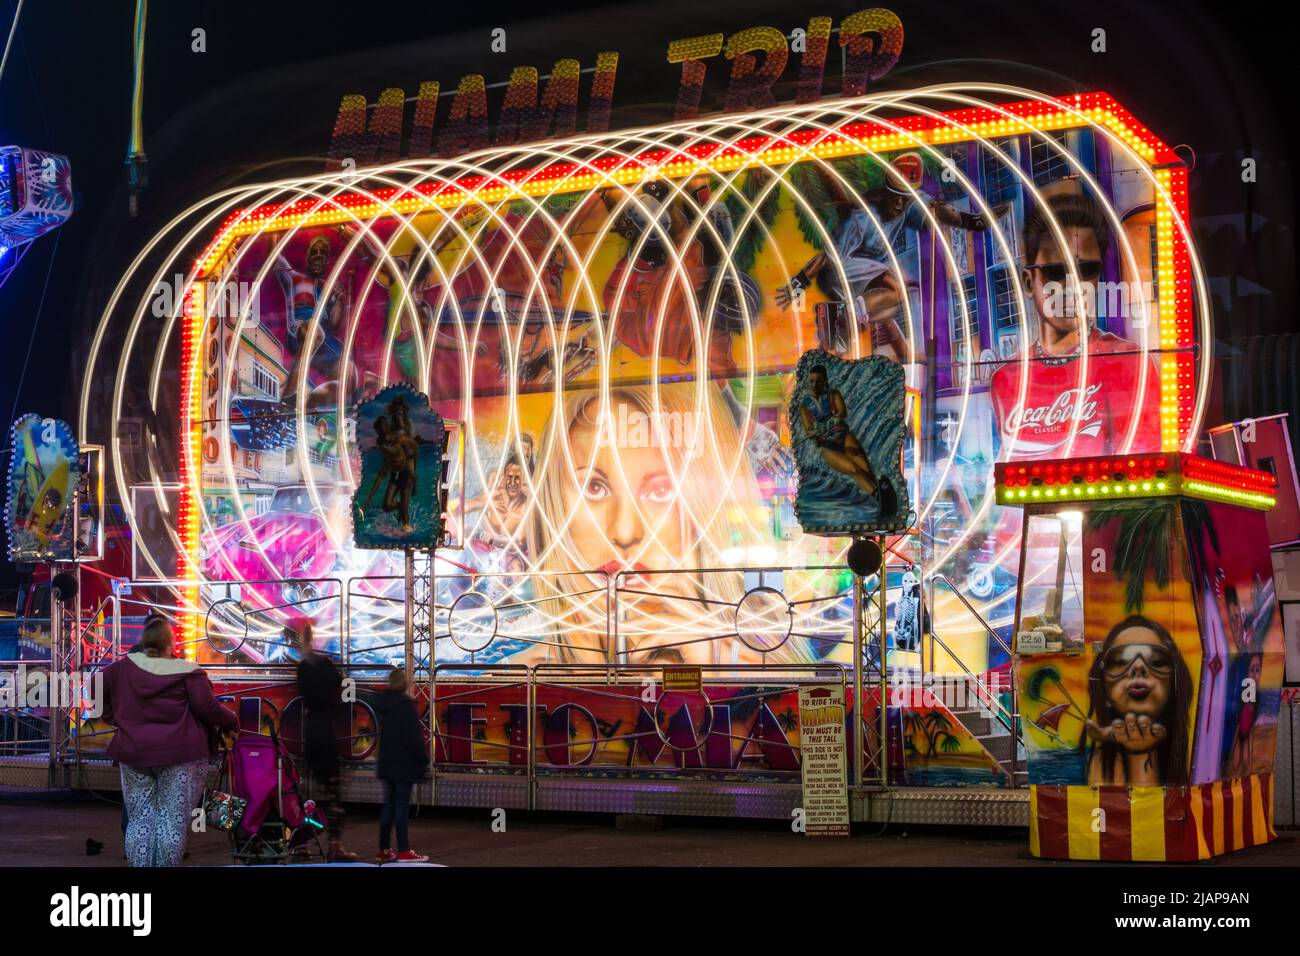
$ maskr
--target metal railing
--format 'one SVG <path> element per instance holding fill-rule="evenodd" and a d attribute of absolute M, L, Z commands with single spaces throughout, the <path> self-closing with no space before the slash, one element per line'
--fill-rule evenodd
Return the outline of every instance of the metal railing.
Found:
<path fill-rule="evenodd" d="M 707 663 L 807 663 L 815 657 L 825 658 L 838 647 L 853 647 L 852 586 L 842 588 L 836 578 L 849 572 L 844 566 L 817 565 L 804 567 L 712 568 L 665 571 L 618 572 L 613 581 L 613 624 L 611 662 L 619 664 L 636 663 L 635 658 L 663 661 L 677 657 L 688 663 L 702 656 Z M 819 593 L 818 578 L 831 582 L 836 590 Z M 787 578 L 794 577 L 794 587 L 787 587 Z"/>
<path fill-rule="evenodd" d="M 434 668 L 429 715 L 435 800 L 440 778 L 472 770 L 506 772 L 525 777 L 529 809 L 535 806 L 539 780 L 572 772 L 580 774 L 631 767 L 638 750 L 649 761 L 637 766 L 637 773 L 677 775 L 686 770 L 732 774 L 747 772 L 740 767 L 745 748 L 760 738 L 733 733 L 731 724 L 716 715 L 721 708 L 750 703 L 763 707 L 771 700 L 798 693 L 801 684 L 836 682 L 848 701 L 845 668 L 832 665 L 786 665 L 778 675 L 764 665 L 700 665 L 708 676 L 697 691 L 656 690 L 652 700 L 646 697 L 648 682 L 657 683 L 663 669 L 655 665 L 628 665 L 611 668 L 601 664 L 476 665 L 443 663 Z M 504 694 L 506 706 L 523 710 L 521 725 L 508 727 L 505 741 L 492 740 L 468 727 L 459 728 L 445 707 L 464 700 L 478 707 Z M 640 718 L 623 732 L 621 720 L 606 730 L 592 710 L 601 699 L 636 709 Z M 762 738 L 761 747 L 789 750 L 791 767 L 754 771 L 764 778 L 797 778 L 799 744 Z M 703 721 L 678 721 L 662 711 L 667 700 L 678 696 L 676 716 L 694 705 Z M 565 714 L 556 739 L 538 738 L 539 726 L 555 729 L 542 718 Z M 796 713 L 771 717 L 783 734 L 799 725 Z M 725 745 L 727 752 L 721 766 L 713 766 L 716 748 Z M 878 738 L 868 758 L 871 766 L 879 766 Z M 571 712 L 582 712 L 576 738 L 571 723 Z M 715 699 L 709 695 L 725 688 L 726 696 Z M 856 708 L 857 720 L 865 720 L 864 708 Z M 666 766 L 661 763 L 666 754 L 672 761 Z M 483 749 L 493 755 L 481 760 Z"/>
<path fill-rule="evenodd" d="M 515 768 L 534 780 L 538 771 L 561 771 L 573 763 L 549 759 L 561 750 L 538 747 L 532 722 L 520 738 L 464 740 L 438 724 L 437 708 L 449 701 L 438 691 L 452 681 L 518 697 L 514 704 L 535 709 L 537 696 L 573 692 L 626 697 L 628 688 L 672 663 L 698 663 L 714 688 L 744 679 L 755 686 L 750 695 L 764 700 L 810 680 L 829 679 L 853 688 L 854 650 L 858 655 L 856 707 L 880 706 L 880 727 L 867 727 L 849 748 L 863 753 L 854 779 L 886 781 L 886 668 L 867 654 L 866 630 L 855 632 L 853 614 L 881 613 L 878 593 L 871 597 L 856 583 L 844 588 L 847 569 L 836 564 L 799 567 L 723 568 L 628 572 L 495 572 L 436 575 L 428 639 L 413 648 L 412 670 L 429 695 L 429 732 L 435 749 L 441 740 L 444 754 L 486 748 L 500 751 L 498 765 Z M 71 640 L 69 663 L 94 671 L 120 657 L 131 611 L 160 611 L 175 620 L 190 614 L 191 652 L 223 683 L 241 693 L 292 682 L 297 657 L 283 628 L 289 618 L 306 617 L 315 624 L 318 641 L 338 642 L 335 653 L 345 673 L 361 682 L 376 680 L 404 639 L 407 578 L 398 575 L 226 582 L 188 580 L 148 582 L 150 588 L 174 588 L 195 606 L 160 606 L 126 594 L 105 598 Z M 565 743 L 563 753 L 592 759 L 598 748 L 679 747 L 651 729 L 621 728 L 598 739 Z M 49 740 L 51 718 L 33 715 L 0 723 L 0 752 L 39 751 L 41 727 Z M 928 636 L 958 662 L 1018 742 L 1015 718 L 938 635 Z M 70 750 L 54 756 L 79 762 L 88 732 L 78 712 L 71 716 Z M 958 592 L 963 604 L 1004 648 L 1001 639 Z"/>
<path fill-rule="evenodd" d="M 1019 749 L 1023 744 L 1023 736 L 1019 723 L 1018 698 L 1014 677 L 1009 683 L 1011 702 L 1010 708 L 1003 706 L 999 695 L 985 685 L 976 672 L 972 671 L 938 633 L 938 619 L 935 587 L 941 581 L 981 627 L 1005 653 L 1009 660 L 1014 660 L 1011 649 L 997 632 L 946 576 L 937 573 L 930 576 L 928 601 L 930 625 L 929 635 L 922 635 L 922 671 L 925 672 L 925 647 L 927 640 L 931 646 L 930 661 L 932 670 L 935 666 L 934 643 L 938 643 L 949 657 L 961 668 L 961 676 L 977 688 L 980 701 L 1010 736 L 1010 776 L 1015 787 L 1019 764 Z"/>

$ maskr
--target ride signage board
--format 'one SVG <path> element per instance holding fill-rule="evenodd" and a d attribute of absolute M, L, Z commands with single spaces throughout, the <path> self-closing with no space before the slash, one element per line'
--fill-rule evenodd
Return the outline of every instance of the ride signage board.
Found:
<path fill-rule="evenodd" d="M 899 530 L 908 526 L 910 504 L 900 462 L 904 437 L 904 372 L 902 366 L 883 356 L 847 361 L 820 348 L 805 352 L 798 365 L 794 393 L 788 409 L 791 443 L 799 478 L 794 512 L 806 533 L 835 536 Z"/>
<path fill-rule="evenodd" d="M 703 685 L 702 668 L 693 666 L 668 666 L 663 669 L 664 691 L 669 692 L 702 692 Z"/>
<path fill-rule="evenodd" d="M 807 685 L 800 688 L 799 699 L 802 799 L 805 833 L 810 836 L 850 836 L 847 793 L 845 706 L 845 691 L 843 685 Z"/>
<path fill-rule="evenodd" d="M 438 80 L 422 81 L 414 98 L 395 86 L 384 89 L 373 106 L 363 94 L 344 95 L 332 130 L 327 169 L 352 174 L 358 167 L 397 160 L 406 139 L 406 157 L 453 156 L 482 148 L 573 135 L 577 130 L 582 72 L 593 74 L 588 90 L 586 133 L 608 132 L 620 56 L 615 50 L 597 53 L 594 65 L 584 71 L 578 59 L 558 59 L 543 85 L 536 66 L 514 66 L 495 116 L 490 113 L 487 78 L 482 74 L 464 75 L 454 87 L 443 88 Z M 716 86 L 725 76 L 724 111 L 735 112 L 777 106 L 775 87 L 784 79 L 797 79 L 793 103 L 807 105 L 829 95 L 860 96 L 896 66 L 905 43 L 902 20 L 889 9 L 875 7 L 856 11 L 835 24 L 831 17 L 815 15 L 789 31 L 770 25 L 743 28 L 728 35 L 713 33 L 670 40 L 664 59 L 679 72 L 673 119 L 679 122 L 699 117 L 706 85 Z M 505 30 L 494 31 L 493 53 L 505 52 Z M 409 133 L 403 137 L 404 113 L 414 101 Z M 840 46 L 842 53 L 831 56 L 831 46 Z M 443 97 L 451 98 L 448 107 L 438 106 Z M 838 60 L 838 82 L 832 77 Z"/>
<path fill-rule="evenodd" d="M 356 423 L 361 460 L 360 479 L 352 503 L 354 540 L 357 547 L 377 549 L 411 548 L 434 549 L 442 538 L 442 509 L 439 495 L 447 433 L 442 418 L 430 408 L 427 397 L 406 385 L 393 385 L 358 407 Z"/>
<path fill-rule="evenodd" d="M 75 554 L 76 521 L 70 507 L 79 479 L 80 449 L 70 427 L 63 421 L 27 413 L 15 421 L 10 434 L 11 451 L 5 517 L 10 561 L 44 562 L 73 560 Z"/>

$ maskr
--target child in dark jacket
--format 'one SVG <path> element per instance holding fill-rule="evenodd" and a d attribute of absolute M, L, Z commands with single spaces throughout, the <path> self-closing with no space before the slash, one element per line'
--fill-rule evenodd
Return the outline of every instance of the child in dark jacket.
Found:
<path fill-rule="evenodd" d="M 384 803 L 380 818 L 378 862 L 427 862 L 428 857 L 410 850 L 408 835 L 409 810 L 413 786 L 426 775 L 429 758 L 422 725 L 414 703 L 407 693 L 407 679 L 403 670 L 395 668 L 389 673 L 387 690 L 377 695 L 372 706 L 379 720 L 379 750 L 377 775 L 383 783 Z M 391 850 L 390 838 L 395 825 L 398 851 Z"/>

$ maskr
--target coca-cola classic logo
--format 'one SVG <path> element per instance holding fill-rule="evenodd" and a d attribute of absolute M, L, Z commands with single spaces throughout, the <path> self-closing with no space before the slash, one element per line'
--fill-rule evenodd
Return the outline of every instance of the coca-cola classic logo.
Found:
<path fill-rule="evenodd" d="M 1098 402 L 1093 398 L 1102 386 L 1099 382 L 1082 389 L 1076 388 L 1063 390 L 1051 404 L 1028 407 L 1019 405 L 1008 415 L 1003 429 L 1009 435 L 1026 428 L 1039 429 L 1052 429 L 1067 423 L 1072 419 L 1083 425 L 1089 425 L 1097 416 Z M 1080 428 L 1080 433 L 1094 433 L 1100 425 L 1099 421 L 1086 428 Z"/>

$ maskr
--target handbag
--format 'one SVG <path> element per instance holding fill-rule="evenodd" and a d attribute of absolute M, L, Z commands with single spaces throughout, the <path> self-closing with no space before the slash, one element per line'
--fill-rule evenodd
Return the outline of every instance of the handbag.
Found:
<path fill-rule="evenodd" d="M 247 800 L 224 792 L 214 790 L 209 794 L 204 806 L 205 815 L 208 825 L 217 829 L 228 831 L 233 830 L 242 818 L 247 805 Z"/>
<path fill-rule="evenodd" d="M 220 755 L 216 778 L 217 784 L 208 794 L 204 802 L 204 813 L 208 826 L 225 831 L 233 830 L 242 819 L 248 803 L 247 799 L 232 795 L 219 789 L 225 769 L 226 751 L 222 750 Z"/>

